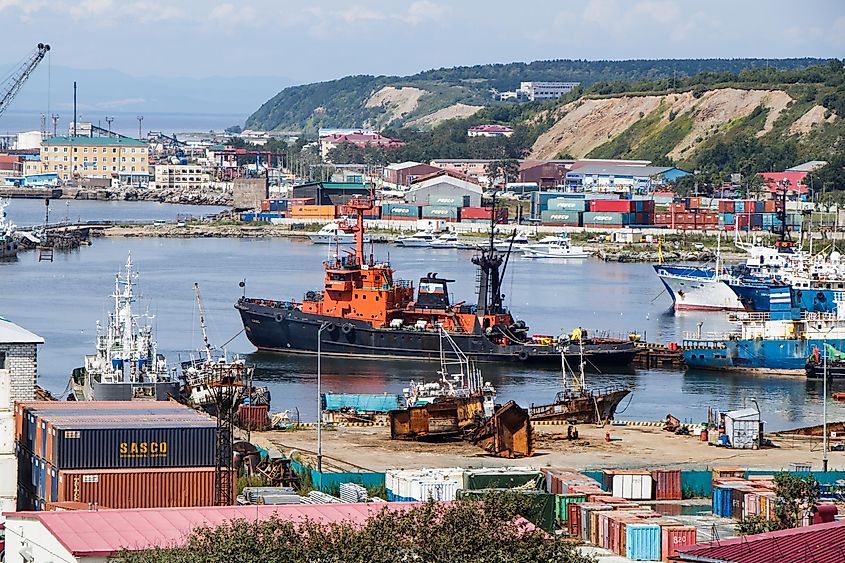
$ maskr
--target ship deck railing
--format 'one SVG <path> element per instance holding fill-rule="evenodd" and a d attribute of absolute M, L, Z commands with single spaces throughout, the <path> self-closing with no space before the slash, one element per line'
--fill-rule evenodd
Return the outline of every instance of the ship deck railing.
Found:
<path fill-rule="evenodd" d="M 735 322 L 765 322 L 771 320 L 771 312 L 757 312 L 741 311 L 739 312 L 732 312 L 728 314 L 729 320 Z M 838 319 L 837 313 L 806 311 L 801 311 L 800 316 L 793 320 L 812 321 L 834 321 Z"/>
<path fill-rule="evenodd" d="M 683 332 L 682 348 L 687 348 L 689 347 L 719 349 L 725 347 L 725 341 L 732 340 L 738 340 L 742 336 L 741 332 L 735 331 L 731 332 Z"/>

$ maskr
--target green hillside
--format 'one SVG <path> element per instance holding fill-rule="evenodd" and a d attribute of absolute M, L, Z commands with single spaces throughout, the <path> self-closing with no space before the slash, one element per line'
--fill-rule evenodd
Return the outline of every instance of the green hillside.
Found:
<path fill-rule="evenodd" d="M 715 74 L 736 73 L 745 69 L 802 69 L 823 61 L 808 58 L 770 60 L 758 59 L 707 59 L 602 61 L 560 60 L 469 66 L 431 70 L 405 77 L 360 75 L 324 82 L 286 88 L 265 103 L 247 119 L 245 126 L 254 129 L 303 131 L 312 137 L 320 127 L 379 127 L 411 125 L 417 128 L 427 128 L 441 120 L 437 113 L 430 121 L 425 118 L 446 108 L 445 117 L 458 103 L 465 116 L 471 112 L 467 107 L 496 106 L 490 90 L 504 91 L 516 89 L 521 81 L 540 81 L 553 80 L 578 81 L 588 88 L 598 87 L 598 92 L 613 93 L 616 84 L 635 85 L 639 82 L 668 81 L 677 83 L 685 78 L 705 72 Z M 368 106 L 367 101 L 386 87 L 403 88 L 385 103 Z"/>

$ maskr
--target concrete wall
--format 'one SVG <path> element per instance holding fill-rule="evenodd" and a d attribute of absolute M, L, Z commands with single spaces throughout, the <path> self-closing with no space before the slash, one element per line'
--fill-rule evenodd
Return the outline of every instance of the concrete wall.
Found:
<path fill-rule="evenodd" d="M 9 387 L 9 398 L 12 408 L 15 401 L 33 401 L 35 394 L 35 387 L 37 380 L 37 344 L 0 344 L 0 358 L 5 357 L 4 363 L 0 364 L 0 372 L 8 371 L 10 380 Z M 5 399 L 0 393 L 0 410 L 5 409 Z"/>
<path fill-rule="evenodd" d="M 269 198 L 269 191 L 267 177 L 259 177 L 255 178 L 238 178 L 233 181 L 233 207 L 237 209 L 260 209 L 261 200 Z"/>

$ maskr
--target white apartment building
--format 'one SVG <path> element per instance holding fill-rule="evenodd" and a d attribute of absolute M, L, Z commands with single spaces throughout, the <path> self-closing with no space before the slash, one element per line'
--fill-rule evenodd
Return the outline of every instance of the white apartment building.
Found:
<path fill-rule="evenodd" d="M 211 183 L 212 179 L 210 168 L 196 164 L 157 164 L 155 167 L 155 184 L 157 189 L 172 188 L 179 189 L 196 190 L 200 189 Z"/>
<path fill-rule="evenodd" d="M 519 90 L 517 92 L 518 98 L 520 91 L 530 101 L 549 99 L 557 99 L 570 92 L 581 84 L 578 82 L 539 82 L 529 81 L 527 82 L 521 82 Z"/>

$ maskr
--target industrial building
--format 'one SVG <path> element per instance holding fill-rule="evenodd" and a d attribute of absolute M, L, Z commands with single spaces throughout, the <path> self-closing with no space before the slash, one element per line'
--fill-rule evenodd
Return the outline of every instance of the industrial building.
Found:
<path fill-rule="evenodd" d="M 574 168 L 565 175 L 565 187 L 572 189 L 581 189 L 589 191 L 596 191 L 642 193 L 653 191 L 656 187 L 664 185 L 689 174 L 688 172 L 672 167 L 606 164 L 588 164 Z"/>
<path fill-rule="evenodd" d="M 411 184 L 411 188 L 405 196 L 405 202 L 422 206 L 435 205 L 441 205 L 435 200 L 439 196 L 457 197 L 461 199 L 461 204 L 457 207 L 480 207 L 481 203 L 483 190 L 481 186 L 468 180 L 453 172 L 441 171 L 434 174 L 418 179 Z"/>
<path fill-rule="evenodd" d="M 489 124 L 485 125 L 479 125 L 471 127 L 467 130 L 467 135 L 470 137 L 509 137 L 513 135 L 514 131 L 512 127 L 508 126 L 493 124 Z"/>
<path fill-rule="evenodd" d="M 411 182 L 417 178 L 438 172 L 441 168 L 427 164 L 410 161 L 392 164 L 385 167 L 383 177 L 386 182 L 398 186 L 409 186 Z"/>
<path fill-rule="evenodd" d="M 59 178 L 65 181 L 80 178 L 118 178 L 121 183 L 141 185 L 146 185 L 149 181 L 148 145 L 144 142 L 124 137 L 117 138 L 109 137 L 55 137 L 42 141 L 40 156 L 44 172 L 57 174 Z"/>

